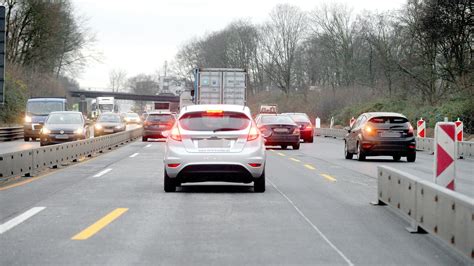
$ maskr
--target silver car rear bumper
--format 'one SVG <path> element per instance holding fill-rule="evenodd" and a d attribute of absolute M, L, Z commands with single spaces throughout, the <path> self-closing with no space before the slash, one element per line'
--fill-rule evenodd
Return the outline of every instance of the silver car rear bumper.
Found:
<path fill-rule="evenodd" d="M 191 177 L 194 173 L 197 177 L 194 182 L 208 181 L 219 181 L 238 182 L 239 176 L 241 176 L 244 182 L 249 178 L 257 178 L 261 176 L 264 170 L 266 157 L 265 148 L 261 139 L 255 141 L 247 142 L 243 150 L 237 153 L 225 152 L 216 153 L 188 152 L 182 143 L 168 138 L 164 158 L 164 163 L 165 169 L 169 177 L 174 178 L 181 177 L 186 178 L 189 183 L 194 181 Z M 170 167 L 169 164 L 180 164 L 176 167 Z M 256 167 L 250 166 L 250 164 L 261 164 Z"/>

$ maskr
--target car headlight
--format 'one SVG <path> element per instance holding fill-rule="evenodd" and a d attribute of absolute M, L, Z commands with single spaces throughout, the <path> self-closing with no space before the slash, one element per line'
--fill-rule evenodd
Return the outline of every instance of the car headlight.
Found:
<path fill-rule="evenodd" d="M 73 132 L 76 134 L 83 134 L 84 133 L 84 129 L 83 128 L 79 128 Z"/>
<path fill-rule="evenodd" d="M 26 115 L 24 119 L 25 122 L 27 123 L 31 123 L 32 122 L 32 118 L 30 116 Z"/>
<path fill-rule="evenodd" d="M 50 134 L 51 132 L 48 128 L 44 127 L 41 129 L 41 134 L 47 135 L 45 134 Z"/>
<path fill-rule="evenodd" d="M 100 124 L 96 124 L 95 127 L 95 129 L 100 130 L 102 129 L 102 126 Z"/>

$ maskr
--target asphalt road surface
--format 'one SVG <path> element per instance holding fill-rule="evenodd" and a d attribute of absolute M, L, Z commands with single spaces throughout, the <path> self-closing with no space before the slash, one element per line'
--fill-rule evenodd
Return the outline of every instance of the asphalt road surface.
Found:
<path fill-rule="evenodd" d="M 402 162 L 394 163 L 382 160 L 363 162 L 342 160 L 341 140 L 317 138 L 315 144 L 301 144 L 301 150 L 269 150 L 266 168 L 267 188 L 266 193 L 254 193 L 251 184 L 204 183 L 185 185 L 175 193 L 164 193 L 163 188 L 163 142 L 136 142 L 87 161 L 39 177 L 32 182 L 0 190 L 0 265 L 50 264 L 105 265 L 151 264 L 194 265 L 240 265 L 244 264 L 271 265 L 280 264 L 323 265 L 463 265 L 470 263 L 440 241 L 427 234 L 410 234 L 406 230 L 408 223 L 386 207 L 375 207 L 368 203 L 376 199 L 376 180 L 373 174 L 377 165 L 385 164 L 425 174 L 430 154 L 413 164 Z M 472 161 L 465 161 L 466 166 L 472 166 Z"/>

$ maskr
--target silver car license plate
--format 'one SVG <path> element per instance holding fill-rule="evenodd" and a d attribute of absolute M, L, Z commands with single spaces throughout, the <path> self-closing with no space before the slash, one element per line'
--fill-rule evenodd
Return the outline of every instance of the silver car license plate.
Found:
<path fill-rule="evenodd" d="M 219 140 L 199 140 L 198 143 L 198 148 L 229 148 L 231 143 L 229 140 L 226 140 L 223 139 Z"/>
<path fill-rule="evenodd" d="M 58 139 L 67 139 L 70 137 L 67 135 L 56 135 L 55 138 Z"/>

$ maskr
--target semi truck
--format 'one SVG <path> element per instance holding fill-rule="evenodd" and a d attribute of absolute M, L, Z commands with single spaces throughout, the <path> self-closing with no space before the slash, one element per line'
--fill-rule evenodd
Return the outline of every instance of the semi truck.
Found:
<path fill-rule="evenodd" d="M 97 97 L 92 103 L 92 117 L 94 118 L 98 117 L 101 113 L 106 112 L 118 112 L 118 106 L 115 101 L 115 97 Z"/>
<path fill-rule="evenodd" d="M 190 94 L 194 96 L 193 101 L 196 104 L 228 104 L 245 105 L 246 103 L 247 79 L 248 77 L 246 69 L 222 68 L 196 68 L 194 71 L 194 91 Z"/>
<path fill-rule="evenodd" d="M 40 137 L 40 131 L 43 126 L 46 119 L 51 112 L 58 111 L 67 111 L 67 100 L 64 98 L 32 98 L 27 101 L 25 116 L 24 121 L 24 141 L 34 140 Z"/>

